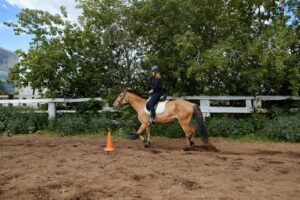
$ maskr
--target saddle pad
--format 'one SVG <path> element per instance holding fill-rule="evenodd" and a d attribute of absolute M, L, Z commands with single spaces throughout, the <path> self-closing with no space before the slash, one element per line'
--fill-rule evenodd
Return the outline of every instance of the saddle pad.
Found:
<path fill-rule="evenodd" d="M 165 106 L 168 101 L 169 100 L 165 100 L 167 101 L 159 102 L 156 108 L 156 114 L 159 114 L 164 112 L 165 110 Z M 144 111 L 146 114 L 150 114 L 150 113 L 147 109 L 145 105 L 144 110 Z"/>

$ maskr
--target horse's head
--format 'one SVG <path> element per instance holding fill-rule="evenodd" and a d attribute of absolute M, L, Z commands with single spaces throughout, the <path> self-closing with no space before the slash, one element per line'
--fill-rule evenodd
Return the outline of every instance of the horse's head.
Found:
<path fill-rule="evenodd" d="M 128 102 L 126 97 L 128 90 L 126 87 L 120 94 L 114 102 L 113 105 L 114 107 L 118 107 L 118 106 L 127 104 Z"/>

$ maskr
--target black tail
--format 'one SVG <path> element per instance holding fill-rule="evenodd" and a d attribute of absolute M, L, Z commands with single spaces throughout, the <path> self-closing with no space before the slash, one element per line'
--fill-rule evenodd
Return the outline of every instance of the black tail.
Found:
<path fill-rule="evenodd" d="M 198 105 L 194 104 L 193 108 L 194 110 L 194 114 L 196 118 L 197 125 L 200 136 L 201 139 L 203 143 L 207 144 L 208 142 L 208 136 L 204 121 L 202 113 Z"/>

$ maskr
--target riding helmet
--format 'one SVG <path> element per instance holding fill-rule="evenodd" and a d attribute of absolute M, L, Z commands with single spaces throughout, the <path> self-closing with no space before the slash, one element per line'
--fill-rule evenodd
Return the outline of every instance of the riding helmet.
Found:
<path fill-rule="evenodd" d="M 151 72 L 159 72 L 160 70 L 158 66 L 155 65 L 151 68 Z"/>

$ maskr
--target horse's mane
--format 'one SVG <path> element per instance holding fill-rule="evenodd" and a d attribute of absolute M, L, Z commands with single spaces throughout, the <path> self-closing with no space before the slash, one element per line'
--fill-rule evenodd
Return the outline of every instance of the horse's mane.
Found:
<path fill-rule="evenodd" d="M 127 89 L 127 91 L 136 95 L 143 98 L 147 98 L 147 96 L 139 93 L 140 92 L 137 92 L 131 89 Z"/>

